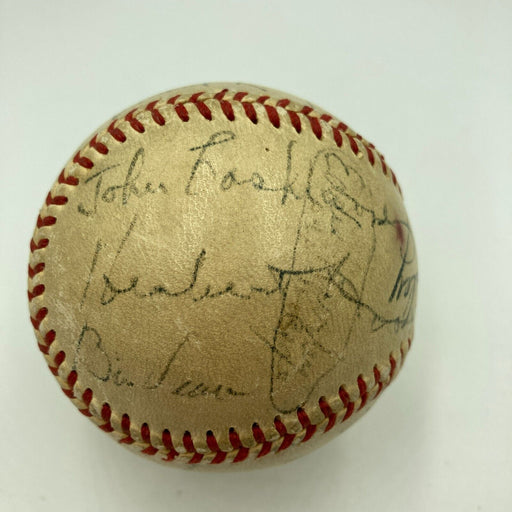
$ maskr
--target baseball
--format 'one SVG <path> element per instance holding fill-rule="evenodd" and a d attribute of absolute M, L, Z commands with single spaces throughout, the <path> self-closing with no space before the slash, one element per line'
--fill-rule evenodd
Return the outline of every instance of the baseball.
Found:
<path fill-rule="evenodd" d="M 174 467 L 229 469 L 261 467 L 294 459 L 336 436 L 366 412 L 396 376 L 411 345 L 417 289 L 417 261 L 413 236 L 396 176 L 375 147 L 336 118 L 311 103 L 272 89 L 236 83 L 184 87 L 147 99 L 105 123 L 73 155 L 56 180 L 40 212 L 31 244 L 28 286 L 30 313 L 40 349 L 60 386 L 79 410 L 126 448 Z"/>

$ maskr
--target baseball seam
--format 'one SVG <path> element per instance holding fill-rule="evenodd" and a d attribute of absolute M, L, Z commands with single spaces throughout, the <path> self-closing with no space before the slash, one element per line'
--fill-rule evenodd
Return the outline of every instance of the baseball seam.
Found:
<path fill-rule="evenodd" d="M 94 167 L 93 160 L 84 154 L 88 147 L 101 155 L 109 154 L 108 143 L 124 143 L 127 139 L 126 129 L 130 128 L 141 135 L 146 129 L 141 119 L 147 111 L 156 125 L 163 126 L 167 121 L 165 114 L 174 113 L 183 123 L 190 120 L 189 109 L 194 107 L 207 122 L 213 120 L 212 104 L 217 103 L 226 119 L 233 122 L 241 112 L 255 125 L 264 117 L 278 130 L 284 119 L 288 121 L 299 135 L 307 125 L 320 141 L 329 132 L 338 147 L 348 146 L 358 159 L 365 156 L 373 168 L 379 161 L 384 175 L 390 177 L 395 187 L 401 193 L 395 174 L 386 164 L 383 157 L 373 146 L 343 123 L 326 114 L 320 114 L 308 105 L 293 110 L 291 100 L 261 96 L 257 98 L 247 97 L 248 93 L 224 89 L 211 96 L 198 91 L 187 98 L 180 95 L 150 101 L 146 106 L 131 110 L 122 117 L 114 119 L 105 130 L 98 132 L 80 149 L 61 173 L 49 194 L 37 220 L 36 228 L 30 244 L 31 257 L 28 270 L 29 282 L 28 296 L 31 312 L 31 321 L 35 330 L 39 347 L 64 392 L 84 415 L 88 416 L 103 430 L 115 436 L 120 443 L 133 444 L 145 455 L 161 455 L 165 461 L 184 461 L 190 464 L 207 463 L 240 462 L 249 458 L 258 458 L 285 450 L 291 446 L 308 441 L 319 432 L 326 433 L 339 423 L 343 423 L 377 397 L 396 375 L 411 344 L 410 338 L 403 342 L 398 351 L 392 351 L 385 367 L 375 363 L 371 377 L 360 375 L 357 380 L 356 393 L 350 393 L 345 386 L 340 386 L 336 397 L 329 399 L 322 397 L 318 398 L 319 422 L 313 422 L 305 410 L 299 407 L 296 411 L 296 428 L 287 427 L 280 416 L 274 417 L 274 427 L 277 435 L 266 435 L 257 423 L 252 424 L 252 441 L 244 444 L 235 428 L 229 428 L 230 450 L 221 449 L 213 432 L 209 430 L 205 433 L 208 450 L 196 449 L 191 433 L 186 431 L 174 441 L 169 429 L 164 429 L 162 433 L 152 432 L 146 422 L 139 429 L 133 426 L 127 413 L 117 417 L 108 403 L 102 404 L 100 414 L 97 407 L 91 407 L 93 392 L 89 387 L 80 394 L 76 388 L 78 373 L 74 370 L 66 372 L 63 365 L 66 357 L 65 351 L 53 352 L 52 345 L 56 338 L 56 330 L 47 327 L 48 308 L 44 306 L 44 253 L 50 242 L 45 233 L 57 223 L 57 214 L 68 202 L 67 192 L 79 185 L 79 179 L 71 174 L 74 165 L 88 171 Z"/>

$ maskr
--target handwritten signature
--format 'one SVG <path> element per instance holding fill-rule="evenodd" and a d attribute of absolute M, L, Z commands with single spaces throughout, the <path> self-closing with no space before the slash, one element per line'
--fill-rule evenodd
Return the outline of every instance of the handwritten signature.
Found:
<path fill-rule="evenodd" d="M 299 181 L 295 173 L 295 140 L 287 142 L 281 171 L 282 181 L 278 186 L 258 169 L 242 169 L 235 166 L 220 170 L 214 152 L 236 142 L 236 133 L 229 131 L 214 132 L 206 141 L 189 149 L 196 156 L 189 170 L 184 192 L 188 196 L 200 196 L 203 187 L 216 187 L 222 194 L 246 187 L 263 194 L 278 194 L 283 208 L 293 201 L 300 207 L 289 265 L 281 267 L 266 261 L 260 282 L 248 283 L 236 272 L 222 285 L 209 283 L 203 271 L 209 259 L 209 247 L 198 248 L 190 260 L 184 284 L 171 286 L 164 278 L 143 286 L 141 275 L 129 273 L 119 262 L 139 225 L 139 216 L 134 212 L 128 227 L 116 245 L 100 238 L 96 242 L 82 295 L 81 308 L 90 300 L 97 300 L 102 307 L 109 308 L 123 297 L 144 300 L 160 297 L 175 300 L 186 297 L 195 302 L 220 299 L 227 296 L 249 301 L 256 296 L 272 298 L 276 305 L 276 319 L 270 334 L 252 330 L 270 355 L 270 400 L 278 412 L 289 412 L 307 400 L 320 380 L 335 368 L 344 356 L 343 348 L 352 338 L 355 327 L 364 315 L 369 321 L 369 331 L 375 333 L 389 326 L 396 333 L 413 323 L 417 281 L 415 248 L 408 221 L 390 216 L 386 205 L 378 212 L 374 207 L 372 190 L 359 170 L 346 163 L 343 154 L 335 149 L 320 149 L 310 158 L 306 180 Z M 112 165 L 89 177 L 85 182 L 95 185 L 91 203 L 78 205 L 79 213 L 90 217 L 95 214 L 100 203 L 118 203 L 124 207 L 134 200 L 159 193 L 166 194 L 168 189 L 164 183 L 155 185 L 144 177 L 144 150 L 139 148 L 118 183 L 106 186 L 103 181 L 105 174 L 117 175 L 121 169 L 119 165 Z M 394 261 L 399 261 L 388 294 L 386 312 L 369 303 L 365 292 L 379 242 L 384 233 L 394 229 L 399 233 Z M 106 349 L 99 331 L 86 322 L 77 343 L 77 358 L 83 346 L 94 347 L 96 364 L 89 372 L 100 380 L 108 380 L 118 385 L 134 385 L 129 376 L 123 375 Z M 176 395 L 191 398 L 204 396 L 227 397 L 244 396 L 244 392 L 234 390 L 225 384 L 196 382 L 187 379 L 173 389 Z M 339 346 L 328 346 L 328 329 L 334 325 L 334 307 L 339 308 L 340 298 L 351 312 Z M 170 368 L 186 340 L 172 342 L 168 362 L 161 373 L 142 385 L 152 390 L 166 380 Z M 309 239 L 329 240 L 325 252 L 313 264 L 297 258 L 297 253 L 308 254 Z M 302 388 L 302 402 L 289 402 L 290 390 Z M 99 293 L 90 298 L 91 283 L 100 280 Z M 370 241 L 354 249 L 353 240 Z M 106 258 L 114 246 L 115 256 Z M 105 269 L 102 261 L 112 262 Z"/>

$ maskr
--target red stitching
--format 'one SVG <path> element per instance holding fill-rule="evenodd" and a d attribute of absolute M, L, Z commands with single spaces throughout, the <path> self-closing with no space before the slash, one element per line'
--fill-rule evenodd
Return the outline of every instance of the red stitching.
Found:
<path fill-rule="evenodd" d="M 282 442 L 277 451 L 279 452 L 286 449 L 290 447 L 294 440 L 297 434 L 292 434 L 288 432 L 286 427 L 279 417 L 274 418 L 274 424 L 282 439 Z"/>
<path fill-rule="evenodd" d="M 103 431 L 107 432 L 111 432 L 114 430 L 112 426 L 110 421 L 112 412 L 110 406 L 106 403 L 102 405 L 101 416 L 102 418 L 105 423 L 102 425 L 100 425 L 100 427 Z"/>
<path fill-rule="evenodd" d="M 272 447 L 272 443 L 266 440 L 266 438 L 262 430 L 258 424 L 254 422 L 252 429 L 253 436 L 257 444 L 261 445 L 261 448 L 256 458 L 260 458 L 270 453 Z"/>
<path fill-rule="evenodd" d="M 53 196 L 52 197 L 51 192 L 49 192 L 46 199 L 45 204 L 48 206 L 53 205 L 57 205 L 61 206 L 66 204 L 68 202 L 68 198 L 65 196 Z"/>
<path fill-rule="evenodd" d="M 174 105 L 177 100 L 181 95 L 179 95 L 179 94 L 175 96 L 170 98 L 171 99 L 167 100 L 167 103 L 170 104 Z"/>
<path fill-rule="evenodd" d="M 219 464 L 223 462 L 226 458 L 227 452 L 220 450 L 218 443 L 213 433 L 210 429 L 207 433 L 207 445 L 211 452 L 216 454 L 210 463 L 213 464 Z"/>
<path fill-rule="evenodd" d="M 196 106 L 200 114 L 206 119 L 210 121 L 212 120 L 212 115 L 211 111 L 207 105 L 203 102 L 199 100 L 196 104 Z"/>
<path fill-rule="evenodd" d="M 360 375 L 357 380 L 360 395 L 361 399 L 361 403 L 358 409 L 359 410 L 361 410 L 366 404 L 368 396 L 367 389 L 367 385 L 362 376 Z"/>
<path fill-rule="evenodd" d="M 60 351 L 55 355 L 54 360 L 55 366 L 49 366 L 49 368 L 54 375 L 55 376 L 59 375 L 58 374 L 58 370 L 62 363 L 64 362 L 65 358 L 65 353 L 64 351 Z"/>
<path fill-rule="evenodd" d="M 384 159 L 383 155 L 379 155 L 380 160 L 381 162 L 383 174 L 387 175 L 387 167 L 385 162 Z"/>
<path fill-rule="evenodd" d="M 32 291 L 28 290 L 28 297 L 30 303 L 34 298 L 43 294 L 45 290 L 45 286 L 43 284 L 39 284 L 32 289 Z"/>
<path fill-rule="evenodd" d="M 332 129 L 333 135 L 335 142 L 338 147 L 342 147 L 343 141 L 343 139 L 340 130 L 337 128 L 333 127 Z"/>
<path fill-rule="evenodd" d="M 32 267 L 31 267 L 29 263 L 28 270 L 28 274 L 30 279 L 31 279 L 37 274 L 43 272 L 45 267 L 45 262 L 41 262 Z"/>
<path fill-rule="evenodd" d="M 236 93 L 235 94 L 233 98 L 235 100 L 233 101 L 242 102 L 243 98 L 249 94 L 246 92 L 238 92 Z"/>
<path fill-rule="evenodd" d="M 188 122 L 189 121 L 189 117 L 188 112 L 186 108 L 183 104 L 178 104 L 174 106 L 175 110 L 175 111 L 180 119 L 184 122 Z"/>
<path fill-rule="evenodd" d="M 339 388 L 339 396 L 343 403 L 344 407 L 346 410 L 345 414 L 342 420 L 342 422 L 348 420 L 351 416 L 354 410 L 354 402 L 351 401 L 350 396 L 343 386 Z"/>
<path fill-rule="evenodd" d="M 40 323 L 43 321 L 46 316 L 49 310 L 45 307 L 41 307 L 37 312 L 35 317 L 31 317 L 31 321 L 33 326 L 34 326 L 34 329 L 39 330 Z"/>
<path fill-rule="evenodd" d="M 315 117 L 310 117 L 309 120 L 310 120 L 311 128 L 317 139 L 321 140 L 322 136 L 322 128 L 319 119 Z"/>
<path fill-rule="evenodd" d="M 124 143 L 126 140 L 126 136 L 122 130 L 114 126 L 117 121 L 118 120 L 114 120 L 109 126 L 107 130 L 107 131 L 113 138 L 119 142 Z"/>
<path fill-rule="evenodd" d="M 356 140 L 348 134 L 346 134 L 350 144 L 350 147 L 353 153 L 357 156 L 359 152 L 359 149 Z"/>
<path fill-rule="evenodd" d="M 71 176 L 66 177 L 65 174 L 65 170 L 63 169 L 59 175 L 58 180 L 57 180 L 59 184 L 64 184 L 72 186 L 76 186 L 80 183 L 79 182 L 78 178 Z"/>
<path fill-rule="evenodd" d="M 279 128 L 280 126 L 280 118 L 276 108 L 270 105 L 264 105 L 264 107 L 267 113 L 268 118 L 271 123 L 275 128 Z M 267 97 L 263 97 L 267 99 L 269 98 Z"/>
<path fill-rule="evenodd" d="M 234 93 L 232 101 L 241 103 L 246 116 L 256 125 L 258 121 L 257 111 L 254 107 L 255 103 L 263 105 L 270 123 L 276 128 L 280 128 L 281 121 L 277 107 L 285 109 L 288 114 L 291 123 L 297 133 L 301 133 L 302 125 L 299 114 L 305 115 L 310 124 L 312 132 L 320 141 L 323 136 L 323 129 L 320 121 L 327 123 L 333 123 L 333 117 L 325 112 L 318 117 L 311 106 L 305 105 L 297 112 L 288 108 L 291 102 L 286 98 L 279 99 L 274 106 L 267 103 L 271 96 L 263 95 L 252 101 L 243 101 L 249 93 L 242 91 Z M 357 156 L 361 153 L 356 139 L 363 143 L 370 165 L 375 166 L 374 145 L 364 140 L 359 133 L 350 134 L 348 126 L 341 121 L 331 126 L 333 138 L 338 147 L 342 147 L 343 143 L 341 132 L 345 133 L 352 151 Z M 190 103 L 195 104 L 201 116 L 208 120 L 212 120 L 212 112 L 204 100 L 199 99 L 205 94 L 201 91 L 193 94 L 180 103 L 176 103 L 181 96 L 180 94 L 168 99 L 167 103 L 173 105 L 176 113 L 183 122 L 189 122 L 189 113 L 184 103 Z M 218 101 L 225 116 L 230 121 L 235 121 L 235 116 L 232 103 L 224 98 L 229 89 L 225 88 L 213 95 L 213 100 Z M 158 100 L 154 100 L 146 105 L 145 110 L 150 112 L 154 121 L 160 125 L 165 125 L 165 119 L 159 110 L 155 108 Z M 145 130 L 144 126 L 135 116 L 136 108 L 127 114 L 125 118 L 133 129 L 142 134 Z M 124 142 L 127 138 L 122 131 L 114 127 L 115 120 L 107 130 L 117 141 Z M 102 154 L 109 150 L 105 145 L 97 142 L 95 135 L 89 144 Z M 92 162 L 87 158 L 77 155 L 75 158 L 77 163 L 87 168 Z M 383 173 L 387 175 L 387 168 L 382 155 L 379 154 Z M 401 194 L 401 189 L 392 170 L 391 175 L 394 184 Z"/>
<path fill-rule="evenodd" d="M 72 370 L 69 374 L 66 380 L 68 385 L 69 389 L 66 389 L 62 388 L 64 393 L 70 398 L 70 399 L 75 398 L 74 391 L 74 386 L 77 380 L 77 374 L 75 370 Z"/>
<path fill-rule="evenodd" d="M 121 424 L 121 428 L 126 437 L 122 438 L 119 442 L 123 444 L 130 444 L 134 443 L 134 439 L 131 436 L 131 422 L 129 417 L 127 413 L 122 415 Z"/>
<path fill-rule="evenodd" d="M 378 386 L 377 392 L 376 393 L 373 398 L 377 398 L 381 392 L 383 388 L 383 384 L 381 380 L 381 375 L 379 370 L 375 364 L 373 371 L 375 380 L 375 382 Z"/>
<path fill-rule="evenodd" d="M 94 136 L 89 143 L 89 146 L 94 149 L 99 153 L 104 155 L 108 154 L 108 149 L 104 144 L 97 141 L 97 135 L 94 135 Z"/>
<path fill-rule="evenodd" d="M 221 99 L 220 102 L 221 108 L 224 114 L 229 121 L 234 121 L 235 119 L 234 111 L 230 102 Z"/>
<path fill-rule="evenodd" d="M 145 129 L 142 123 L 134 117 L 134 113 L 137 109 L 134 109 L 127 114 L 126 113 L 125 119 L 130 125 L 134 130 L 140 133 L 144 133 Z"/>
<path fill-rule="evenodd" d="M 257 124 L 258 120 L 256 111 L 252 103 L 246 102 L 242 102 L 242 105 L 244 109 L 246 116 L 255 124 Z"/>
<path fill-rule="evenodd" d="M 297 133 L 301 133 L 302 127 L 300 117 L 296 112 L 289 110 L 288 113 L 292 126 L 293 126 Z"/>
<path fill-rule="evenodd" d="M 197 464 L 201 462 L 203 458 L 203 454 L 196 451 L 190 432 L 186 431 L 183 436 L 183 444 L 188 453 L 192 454 L 192 458 L 187 462 L 190 464 Z"/>
<path fill-rule="evenodd" d="M 190 96 L 188 101 L 192 103 L 194 103 L 198 102 L 199 98 L 205 93 L 202 91 L 201 92 L 197 92 L 193 94 Z"/>
<path fill-rule="evenodd" d="M 39 214 L 37 221 L 37 228 L 41 228 L 41 227 L 54 225 L 56 222 L 56 217 L 52 216 L 42 217 Z"/>
<path fill-rule="evenodd" d="M 392 380 L 394 376 L 396 369 L 397 366 L 396 361 L 392 355 L 391 354 L 389 358 L 390 364 L 390 368 L 391 366 L 390 373 L 390 380 Z"/>
<path fill-rule="evenodd" d="M 321 410 L 324 415 L 328 420 L 328 422 L 324 430 L 324 433 L 328 431 L 335 425 L 337 417 L 336 413 L 333 412 L 325 397 L 321 397 L 319 400 L 319 406 Z"/>
<path fill-rule="evenodd" d="M 244 447 L 241 442 L 238 434 L 232 426 L 229 430 L 229 436 L 230 442 L 234 450 L 238 450 L 237 454 L 233 460 L 233 463 L 241 462 L 246 459 L 249 453 L 249 448 Z"/>
<path fill-rule="evenodd" d="M 73 162 L 78 164 L 86 169 L 92 169 L 94 165 L 92 161 L 88 158 L 80 155 L 80 152 L 78 152 L 73 159 Z"/>
<path fill-rule="evenodd" d="M 225 95 L 228 91 L 227 87 L 214 95 L 214 99 L 215 99 L 218 101 L 222 101 Z"/>
<path fill-rule="evenodd" d="M 92 390 L 88 387 L 82 394 L 82 403 L 83 401 L 86 407 L 85 409 L 79 409 L 81 413 L 88 417 L 92 417 L 92 413 L 89 411 L 89 407 L 92 400 L 93 394 Z"/>
<path fill-rule="evenodd" d="M 146 110 L 150 112 L 154 121 L 159 125 L 162 126 L 165 124 L 165 119 L 161 113 L 155 107 L 157 100 L 154 100 L 156 101 L 151 102 L 146 106 Z"/>
<path fill-rule="evenodd" d="M 151 442 L 151 436 L 149 427 L 147 423 L 143 423 L 141 427 L 141 435 L 143 442 L 144 442 L 149 445 L 140 452 L 149 455 L 153 455 L 158 452 L 158 449 L 153 446 Z"/>
<path fill-rule="evenodd" d="M 297 409 L 297 414 L 299 421 L 304 429 L 306 429 L 305 434 L 301 442 L 307 442 L 314 434 L 316 432 L 317 426 L 312 424 L 310 419 L 306 412 L 301 408 Z"/>
<path fill-rule="evenodd" d="M 175 459 L 175 458 L 179 456 L 179 453 L 175 450 L 169 430 L 165 429 L 162 433 L 162 441 L 164 445 L 164 446 L 168 451 L 169 452 L 165 460 L 167 461 L 171 461 Z"/>

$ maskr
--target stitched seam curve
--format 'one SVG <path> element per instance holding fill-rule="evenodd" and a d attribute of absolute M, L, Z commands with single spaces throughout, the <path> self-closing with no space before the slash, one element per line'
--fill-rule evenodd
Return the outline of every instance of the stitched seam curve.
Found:
<path fill-rule="evenodd" d="M 278 415 L 274 420 L 274 427 L 278 434 L 277 439 L 268 438 L 256 422 L 252 427 L 253 446 L 245 446 L 234 428 L 229 429 L 230 450 L 221 450 L 212 431 L 206 431 L 206 441 L 209 451 L 197 450 L 190 433 L 184 431 L 176 450 L 171 433 L 166 429 L 161 433 L 151 432 L 147 424 L 143 422 L 139 432 L 134 432 L 128 414 L 123 414 L 120 421 L 121 430 L 112 427 L 112 411 L 109 404 L 103 404 L 100 415 L 95 415 L 90 406 L 93 399 L 93 391 L 88 387 L 79 397 L 74 393 L 78 377 L 74 369 L 62 376 L 66 355 L 64 350 L 52 355 L 51 347 L 56 337 L 56 330 L 40 328 L 46 323 L 48 309 L 42 304 L 45 287 L 42 278 L 45 265 L 42 255 L 49 242 L 43 233 L 57 223 L 56 213 L 69 202 L 66 193 L 69 188 L 78 186 L 80 180 L 67 172 L 69 164 L 61 172 L 38 217 L 35 232 L 30 244 L 29 285 L 28 296 L 31 307 L 31 318 L 38 340 L 38 344 L 46 359 L 49 367 L 66 395 L 72 400 L 82 413 L 96 422 L 101 429 L 116 436 L 121 443 L 134 444 L 143 454 L 164 456 L 164 460 L 184 460 L 191 464 L 204 463 L 240 462 L 250 457 L 258 458 L 284 450 L 295 444 L 307 442 L 319 432 L 327 432 L 339 423 L 343 423 L 374 400 L 393 379 L 401 366 L 411 343 L 411 338 L 401 344 L 400 351 L 391 352 L 386 369 L 374 364 L 373 374 L 370 378 L 360 375 L 357 380 L 358 396 L 352 397 L 342 385 L 336 398 L 320 397 L 317 403 L 323 419 L 314 424 L 304 409 L 298 407 L 296 414 L 300 430 L 296 432 L 286 426 Z M 189 108 L 194 108 L 207 122 L 213 119 L 212 109 L 206 103 L 217 102 L 223 115 L 230 121 L 234 121 L 241 112 L 256 125 L 263 117 L 277 129 L 281 127 L 283 116 L 299 134 L 306 125 L 320 141 L 329 132 L 338 148 L 346 144 L 357 157 L 365 157 L 373 167 L 379 162 L 383 173 L 390 177 L 396 188 L 401 193 L 396 177 L 373 145 L 328 114 L 320 114 L 307 105 L 295 110 L 290 107 L 290 100 L 264 96 L 254 99 L 246 98 L 249 93 L 224 90 L 210 96 L 199 92 L 185 98 L 180 95 L 151 101 L 144 107 L 133 109 L 123 116 L 112 121 L 102 133 L 98 132 L 72 159 L 71 163 L 88 170 L 94 168 L 94 161 L 82 154 L 88 146 L 102 156 L 109 153 L 106 136 L 121 144 L 127 140 L 126 128 L 142 134 L 147 129 L 138 116 L 147 111 L 156 125 L 163 126 L 167 121 L 163 113 L 173 112 L 183 123 L 190 120 Z M 233 99 L 224 98 L 228 92 L 233 93 Z M 136 433 L 143 441 L 138 441 L 131 435 Z M 124 121 L 124 132 L 118 124 Z M 387 379 L 381 376 L 388 373 Z"/>

